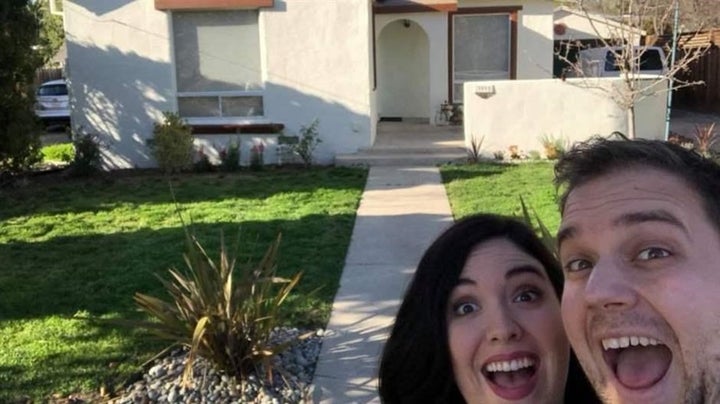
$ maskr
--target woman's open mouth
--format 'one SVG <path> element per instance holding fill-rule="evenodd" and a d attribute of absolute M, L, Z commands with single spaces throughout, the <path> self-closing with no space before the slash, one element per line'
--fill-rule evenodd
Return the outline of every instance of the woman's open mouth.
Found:
<path fill-rule="evenodd" d="M 536 375 L 539 363 L 539 358 L 533 354 L 527 354 L 510 360 L 494 361 L 487 362 L 483 367 L 482 373 L 488 381 L 491 388 L 497 395 L 507 400 L 516 400 L 521 399 L 527 396 L 534 390 L 537 379 Z"/>
<path fill-rule="evenodd" d="M 660 381 L 668 371 L 672 360 L 672 353 L 666 345 L 651 337 L 628 336 L 613 338 L 606 338 L 602 340 L 603 356 L 606 363 L 610 368 L 621 385 L 626 388 L 633 390 L 648 389 Z"/>

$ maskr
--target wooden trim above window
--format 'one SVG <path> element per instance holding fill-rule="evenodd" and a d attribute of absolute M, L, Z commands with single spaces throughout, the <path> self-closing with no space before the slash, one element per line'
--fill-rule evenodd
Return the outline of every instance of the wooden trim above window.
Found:
<path fill-rule="evenodd" d="M 374 14 L 408 13 L 419 12 L 434 12 L 438 11 L 443 12 L 448 12 L 457 10 L 457 0 L 374 0 L 373 5 Z"/>
<path fill-rule="evenodd" d="M 158 10 L 168 11 L 169 10 L 205 10 L 228 9 L 252 9 L 264 7 L 273 7 L 275 0 L 155 0 L 155 8 Z"/>

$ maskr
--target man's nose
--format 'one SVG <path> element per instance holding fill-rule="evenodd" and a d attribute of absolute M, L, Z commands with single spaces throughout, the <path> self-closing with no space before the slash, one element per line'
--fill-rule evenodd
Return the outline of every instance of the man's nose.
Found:
<path fill-rule="evenodd" d="M 592 307 L 607 310 L 622 310 L 633 306 L 637 300 L 637 295 L 627 270 L 619 260 L 609 259 L 600 259 L 595 264 L 585 286 L 586 302 Z"/>

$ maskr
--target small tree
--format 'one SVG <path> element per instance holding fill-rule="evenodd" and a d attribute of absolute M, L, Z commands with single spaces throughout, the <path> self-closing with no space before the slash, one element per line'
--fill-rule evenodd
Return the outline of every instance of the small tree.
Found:
<path fill-rule="evenodd" d="M 678 45 L 671 43 L 665 49 L 667 71 L 653 79 L 646 76 L 641 79 L 640 66 L 645 54 L 653 43 L 647 43 L 638 46 L 644 34 L 661 35 L 671 33 L 675 6 L 673 0 L 578 0 L 575 5 L 586 17 L 596 36 L 600 46 L 608 48 L 621 79 L 621 85 L 608 87 L 589 86 L 608 94 L 617 105 L 627 111 L 628 137 L 635 138 L 635 106 L 643 99 L 683 87 L 702 83 L 682 81 L 678 77 L 678 73 L 686 69 L 705 52 L 707 48 L 685 49 L 682 53 L 678 53 L 674 64 L 670 63 L 672 48 Z M 559 57 L 570 65 L 575 76 L 586 77 L 578 61 L 569 60 L 568 49 L 573 46 L 580 49 L 582 45 L 578 42 L 560 51 Z M 602 15 L 609 21 L 613 20 L 612 16 L 618 15 L 624 24 L 609 24 L 601 30 L 591 13 Z M 702 23 L 696 23 L 696 32 L 702 29 Z M 666 85 L 671 78 L 672 87 Z"/>
<path fill-rule="evenodd" d="M 39 41 L 40 13 L 39 4 L 25 0 L 5 0 L 0 3 L 0 54 L 0 114 L 0 171 L 20 172 L 41 161 L 40 142 L 37 134 L 38 126 L 33 110 L 34 98 L 33 84 L 36 69 L 42 65 L 42 56 L 33 50 Z"/>
<path fill-rule="evenodd" d="M 308 167 L 312 165 L 314 158 L 314 152 L 317 147 L 322 141 L 319 137 L 318 127 L 319 125 L 319 119 L 315 118 L 308 126 L 301 126 L 299 139 L 297 143 L 292 146 L 292 151 L 301 158 L 306 167 Z"/>

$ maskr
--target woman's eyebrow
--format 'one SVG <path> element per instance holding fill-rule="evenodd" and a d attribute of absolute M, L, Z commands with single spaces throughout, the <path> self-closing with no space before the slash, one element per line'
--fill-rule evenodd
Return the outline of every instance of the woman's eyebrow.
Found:
<path fill-rule="evenodd" d="M 533 274 L 543 279 L 545 279 L 543 272 L 535 266 L 531 265 L 523 265 L 514 267 L 505 273 L 505 279 L 508 280 L 514 277 L 519 276 L 523 274 Z"/>

